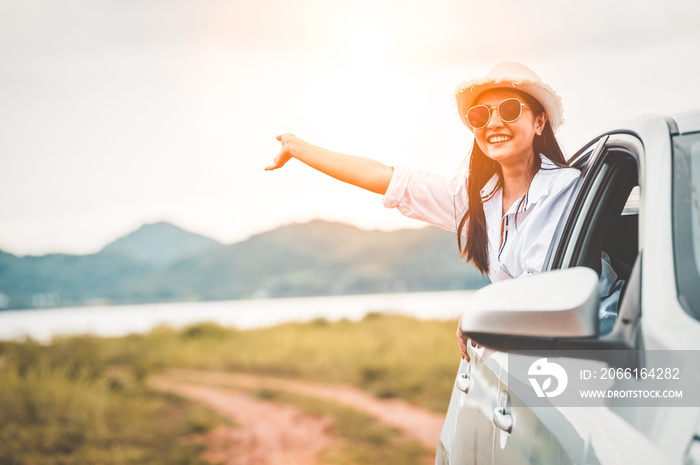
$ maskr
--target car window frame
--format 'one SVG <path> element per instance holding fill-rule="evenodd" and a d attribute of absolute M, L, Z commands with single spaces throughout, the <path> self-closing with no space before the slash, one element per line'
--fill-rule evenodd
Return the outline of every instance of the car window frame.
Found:
<path fill-rule="evenodd" d="M 563 213 L 558 223 L 545 259 L 545 263 L 543 267 L 543 272 L 560 269 L 562 260 L 560 256 L 568 245 L 570 241 L 574 224 L 573 218 L 577 217 L 581 210 L 582 194 L 588 191 L 588 186 L 585 181 L 589 176 L 589 169 L 605 147 L 609 135 L 604 135 L 591 141 L 578 151 L 570 160 L 570 166 L 580 170 L 581 174 L 568 201 Z"/>
<path fill-rule="evenodd" d="M 600 193 L 599 189 L 604 180 L 605 173 L 600 173 L 601 169 L 606 169 L 604 162 L 610 151 L 625 151 L 634 158 L 637 164 L 637 172 L 640 188 L 640 201 L 639 212 L 640 224 L 643 211 L 642 200 L 643 161 L 644 147 L 640 136 L 636 132 L 625 130 L 608 132 L 593 140 L 577 152 L 571 159 L 571 165 L 581 170 L 581 176 L 568 202 L 556 228 L 554 236 L 546 257 L 543 272 L 570 267 L 573 254 L 571 247 L 573 240 L 574 247 L 580 242 L 585 223 L 585 219 L 589 217 L 596 198 Z M 639 229 L 639 243 L 641 244 L 641 229 Z"/>
<path fill-rule="evenodd" d="M 581 256 L 575 249 L 582 247 L 582 237 L 588 230 L 585 224 L 595 209 L 603 191 L 615 175 L 615 171 L 605 172 L 606 160 L 613 152 L 625 152 L 624 156 L 632 156 L 637 164 L 637 175 L 640 197 L 639 202 L 638 225 L 642 225 L 642 218 L 644 210 L 643 183 L 643 167 L 644 147 L 640 137 L 630 130 L 617 133 L 611 132 L 589 144 L 594 150 L 588 152 L 588 157 L 581 161 L 583 169 L 579 185 L 567 204 L 567 208 L 558 225 L 560 236 L 552 244 L 548 255 L 547 270 L 572 267 Z M 641 316 L 641 310 L 642 234 L 641 226 L 638 226 L 638 252 L 628 280 L 626 292 L 619 304 L 618 319 L 612 333 L 587 341 L 558 341 L 554 345 L 561 349 L 592 348 L 591 343 L 597 348 L 628 349 L 637 348 L 639 341 L 639 323 Z"/>

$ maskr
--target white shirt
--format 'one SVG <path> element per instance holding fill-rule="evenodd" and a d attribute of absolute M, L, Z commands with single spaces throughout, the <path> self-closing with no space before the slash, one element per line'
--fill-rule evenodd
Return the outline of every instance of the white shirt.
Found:
<path fill-rule="evenodd" d="M 541 154 L 542 166 L 532 180 L 527 194 L 510 206 L 506 214 L 502 215 L 502 189 L 498 184 L 498 176 L 494 174 L 481 191 L 481 195 L 487 226 L 490 265 L 489 276 L 492 282 L 541 272 L 556 227 L 580 174 L 576 168 L 560 168 Z M 465 174 L 449 177 L 399 166 L 394 168 L 394 173 L 383 199 L 384 207 L 397 209 L 406 216 L 424 221 L 456 233 L 459 222 L 468 208 L 468 201 Z"/>

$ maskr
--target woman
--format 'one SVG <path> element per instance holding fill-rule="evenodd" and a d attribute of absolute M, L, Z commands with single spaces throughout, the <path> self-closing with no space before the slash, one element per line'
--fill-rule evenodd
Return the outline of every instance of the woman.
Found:
<path fill-rule="evenodd" d="M 475 137 L 467 175 L 458 175 L 452 178 L 401 167 L 390 167 L 373 160 L 341 154 L 314 146 L 290 134 L 276 137 L 282 144 L 281 150 L 268 170 L 280 169 L 290 158 L 296 158 L 310 166 L 335 178 L 383 195 L 383 202 L 386 207 L 397 208 L 405 215 L 456 232 L 460 253 L 494 282 L 540 272 L 557 224 L 580 172 L 569 167 L 553 134 L 562 124 L 562 103 L 556 92 L 527 67 L 513 62 L 503 62 L 493 68 L 485 78 L 469 81 L 458 87 L 455 94 L 459 116 Z M 463 358 L 469 359 L 465 341 L 458 327 L 457 338 Z"/>

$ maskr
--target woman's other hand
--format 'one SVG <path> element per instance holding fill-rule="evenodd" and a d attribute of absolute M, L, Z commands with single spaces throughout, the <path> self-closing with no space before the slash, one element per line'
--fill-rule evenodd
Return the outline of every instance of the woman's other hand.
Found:
<path fill-rule="evenodd" d="M 462 359 L 466 360 L 468 362 L 470 361 L 470 357 L 468 351 L 468 346 L 471 342 L 472 347 L 476 348 L 480 347 L 475 341 L 471 340 L 465 335 L 463 333 L 461 329 L 461 317 L 460 319 L 457 328 L 456 336 Z"/>

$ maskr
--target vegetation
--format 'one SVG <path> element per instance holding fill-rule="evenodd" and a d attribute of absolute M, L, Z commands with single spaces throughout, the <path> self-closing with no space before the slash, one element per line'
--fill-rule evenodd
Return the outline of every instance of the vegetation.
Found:
<path fill-rule="evenodd" d="M 407 316 L 376 314 L 369 315 L 359 322 L 353 322 L 346 319 L 332 323 L 320 318 L 308 323 L 290 323 L 268 328 L 241 331 L 207 323 L 197 324 L 178 331 L 167 328 L 161 328 L 146 335 L 128 337 L 129 355 L 122 354 L 147 372 L 168 367 L 178 367 L 243 372 L 289 377 L 318 382 L 352 385 L 384 398 L 396 397 L 415 402 L 440 413 L 446 410 L 459 359 L 459 353 L 454 336 L 457 321 L 421 321 Z"/>
<path fill-rule="evenodd" d="M 131 365 L 129 359 L 114 351 L 117 345 L 89 337 L 56 340 L 49 346 L 40 346 L 30 340 L 20 344 L 4 342 L 0 347 L 2 365 L 0 369 L 0 463 L 29 465 L 78 464 L 205 464 L 199 457 L 202 445 L 181 440 L 188 435 L 206 431 L 223 421 L 212 412 L 174 397 L 150 390 L 145 383 L 145 373 L 139 363 Z"/>
<path fill-rule="evenodd" d="M 382 397 L 397 397 L 415 402 L 442 413 L 446 410 L 459 357 L 453 335 L 456 322 L 422 321 L 407 317 L 373 314 L 358 322 L 343 320 L 332 323 L 321 319 L 306 323 L 285 324 L 271 328 L 242 331 L 209 323 L 196 324 L 180 330 L 162 327 L 147 334 L 105 339 L 86 336 L 56 339 L 49 345 L 40 345 L 30 340 L 22 342 L 0 342 L 0 464 L 198 464 L 200 446 L 182 438 L 207 431 L 223 420 L 211 412 L 179 399 L 151 390 L 147 384 L 148 377 L 162 369 L 176 367 L 234 371 L 292 377 L 318 382 L 354 385 Z M 317 404 L 315 408 L 334 412 L 340 435 L 378 434 L 364 442 L 383 444 L 400 456 L 417 455 L 414 444 L 400 440 L 377 426 L 366 428 L 365 420 L 324 404 Z M 355 459 L 326 458 L 327 463 L 369 463 L 360 459 L 370 445 L 359 447 Z M 287 393 L 272 393 L 277 400 L 290 401 Z"/>

